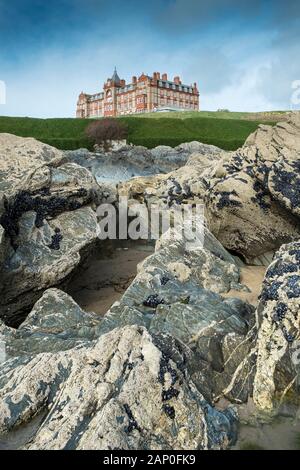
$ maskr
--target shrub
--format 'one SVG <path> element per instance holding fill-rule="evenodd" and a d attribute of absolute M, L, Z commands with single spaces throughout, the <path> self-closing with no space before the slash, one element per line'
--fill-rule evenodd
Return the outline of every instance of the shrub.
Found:
<path fill-rule="evenodd" d="M 96 145 L 103 145 L 105 150 L 108 150 L 109 142 L 113 140 L 121 140 L 126 138 L 128 133 L 127 126 L 122 122 L 118 120 L 110 118 L 106 118 L 104 119 L 98 120 L 91 122 L 88 126 L 85 131 L 86 136 Z"/>

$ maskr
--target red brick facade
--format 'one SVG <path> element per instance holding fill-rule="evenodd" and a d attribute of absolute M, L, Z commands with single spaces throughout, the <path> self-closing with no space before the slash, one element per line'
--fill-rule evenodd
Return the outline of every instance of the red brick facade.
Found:
<path fill-rule="evenodd" d="M 199 110 L 199 94 L 196 83 L 190 86 L 182 84 L 180 77 L 175 77 L 173 81 L 169 81 L 166 72 L 161 76 L 159 72 L 154 72 L 152 76 L 145 75 L 144 73 L 138 78 L 134 76 L 130 84 L 126 84 L 125 80 L 121 80 L 115 70 L 112 78 L 108 79 L 103 87 L 103 91 L 94 95 L 90 95 L 82 92 L 78 97 L 76 117 L 83 118 L 108 116 L 117 116 L 155 111 L 164 108 L 191 110 Z"/>

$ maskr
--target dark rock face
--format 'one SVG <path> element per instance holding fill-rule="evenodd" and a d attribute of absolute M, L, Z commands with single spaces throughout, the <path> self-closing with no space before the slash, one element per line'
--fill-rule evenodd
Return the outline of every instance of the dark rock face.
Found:
<path fill-rule="evenodd" d="M 299 177 L 300 153 L 300 113 L 294 113 L 288 122 L 280 123 L 273 127 L 261 125 L 255 133 L 248 138 L 243 148 L 224 158 L 213 174 L 207 174 L 207 183 L 208 187 L 205 198 L 207 205 L 210 228 L 224 246 L 241 254 L 251 262 L 255 258 L 267 252 L 278 249 L 282 244 L 298 238 L 300 234 L 299 211 L 300 181 Z"/>

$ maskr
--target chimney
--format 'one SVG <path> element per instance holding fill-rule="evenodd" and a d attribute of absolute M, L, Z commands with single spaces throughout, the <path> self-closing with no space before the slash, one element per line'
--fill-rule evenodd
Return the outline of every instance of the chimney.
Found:
<path fill-rule="evenodd" d="M 160 80 L 160 72 L 156 72 L 157 74 L 157 79 Z"/>
<path fill-rule="evenodd" d="M 163 73 L 165 74 L 162 74 L 162 79 L 163 81 L 167 81 L 168 80 L 167 73 Z"/>
<path fill-rule="evenodd" d="M 181 84 L 181 81 L 179 76 L 175 76 L 177 77 L 174 77 L 174 83 L 178 85 Z"/>
<path fill-rule="evenodd" d="M 157 80 L 157 72 L 153 72 L 153 80 Z"/>
<path fill-rule="evenodd" d="M 132 76 L 132 84 L 136 84 L 137 82 L 137 77 L 136 76 Z"/>

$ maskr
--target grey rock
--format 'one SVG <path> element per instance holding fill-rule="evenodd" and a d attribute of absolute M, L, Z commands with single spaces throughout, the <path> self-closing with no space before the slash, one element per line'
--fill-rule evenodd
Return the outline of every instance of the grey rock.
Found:
<path fill-rule="evenodd" d="M 213 408 L 196 388 L 184 366 L 184 356 L 178 342 L 172 342 L 171 353 L 169 337 L 156 339 L 143 328 L 136 326 L 128 326 L 113 331 L 101 337 L 98 341 L 87 346 L 57 353 L 43 353 L 31 358 L 26 357 L 17 364 L 15 358 L 0 366 L 0 430 L 5 440 L 5 434 L 30 421 L 36 416 L 45 412 L 46 416 L 30 440 L 22 444 L 24 449 L 120 449 L 185 450 L 225 448 L 234 440 L 236 417 L 231 407 L 221 413 Z"/>
<path fill-rule="evenodd" d="M 105 315 L 99 329 L 101 335 L 117 327 L 132 324 L 140 325 L 155 333 L 167 333 L 191 348 L 203 365 L 203 369 L 195 375 L 194 382 L 201 388 L 206 382 L 206 398 L 213 399 L 229 386 L 234 372 L 239 364 L 234 360 L 226 360 L 234 349 L 239 350 L 241 360 L 248 355 L 252 343 L 246 340 L 255 320 L 253 307 L 239 299 L 231 297 L 225 298 L 220 294 L 228 292 L 232 289 L 244 289 L 239 282 L 239 268 L 232 256 L 223 249 L 216 239 L 206 230 L 204 248 L 192 249 L 186 241 L 177 239 L 172 242 L 166 237 L 161 239 L 154 254 L 148 257 L 139 267 L 137 276 L 125 293 L 120 301 L 115 303 Z M 218 346 L 218 359 L 211 349 L 214 340 Z M 234 335 L 235 341 L 228 340 Z"/>
<path fill-rule="evenodd" d="M 55 286 L 65 279 L 78 265 L 97 237 L 97 222 L 96 215 L 92 208 L 103 199 L 103 192 L 89 171 L 74 163 L 66 162 L 63 152 L 33 139 L 22 138 L 7 134 L 0 134 L 0 154 L 1 158 L 0 189 L 0 317 L 10 324 L 18 324 L 23 315 L 27 314 L 32 305 L 48 287 Z"/>
<path fill-rule="evenodd" d="M 56 286 L 70 275 L 75 268 L 80 264 L 82 258 L 85 257 L 90 246 L 97 238 L 97 220 L 95 212 L 89 207 L 83 207 L 79 209 L 61 214 L 51 220 L 44 222 L 41 228 L 37 228 L 35 224 L 36 213 L 31 212 L 25 213 L 19 221 L 20 231 L 16 240 L 18 244 L 16 249 L 10 248 L 1 270 L 1 282 L 0 286 L 1 300 L 0 304 L 1 310 L 1 317 L 9 324 L 17 324 L 19 317 L 26 308 L 30 308 L 35 301 L 41 296 L 44 290 L 52 286 Z M 52 238 L 55 234 L 55 228 L 59 228 L 62 238 L 58 249 L 51 248 Z"/>
<path fill-rule="evenodd" d="M 266 273 L 262 288 L 261 299 L 256 312 L 256 323 L 248 334 L 246 340 L 249 346 L 248 354 L 244 355 L 242 360 L 232 377 L 231 382 L 224 394 L 230 397 L 238 397 L 245 402 L 251 397 L 258 413 L 264 416 L 277 414 L 285 406 L 299 407 L 300 364 L 299 359 L 300 348 L 299 335 L 300 281 L 300 242 L 295 242 L 282 246 L 275 256 Z M 241 360 L 238 352 L 231 357 L 236 360 Z"/>
<path fill-rule="evenodd" d="M 18 329 L 10 328 L 0 323 L 0 335 L 2 335 L 2 345 L 5 349 L 6 359 L 13 356 L 32 355 L 44 352 L 56 352 L 68 350 L 78 345 L 81 345 L 98 338 L 98 330 L 101 322 L 101 318 L 95 314 L 84 312 L 74 301 L 70 296 L 60 290 L 52 288 L 45 291 L 43 295 L 36 303 L 24 322 L 20 325 Z"/>
<path fill-rule="evenodd" d="M 226 248 L 234 250 L 243 255 L 249 263 L 256 258 L 276 250 L 283 244 L 298 238 L 300 234 L 299 213 L 299 173 L 300 151 L 300 113 L 293 113 L 288 122 L 280 123 L 273 127 L 261 125 L 256 132 L 249 137 L 242 148 L 224 157 L 212 172 L 207 173 L 207 189 L 205 199 L 207 207 L 209 225 L 210 229 Z"/>

